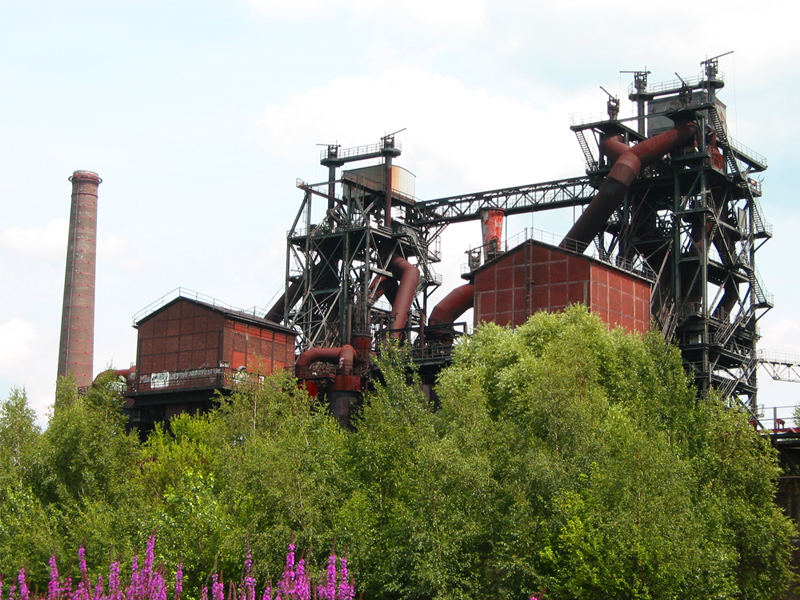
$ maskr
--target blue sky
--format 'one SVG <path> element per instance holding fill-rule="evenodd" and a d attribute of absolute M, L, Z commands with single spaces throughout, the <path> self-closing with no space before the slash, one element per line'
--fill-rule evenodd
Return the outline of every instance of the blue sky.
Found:
<path fill-rule="evenodd" d="M 405 1 L 365 0 L 93 1 L 0 0 L 0 125 L 0 189 L 3 207 L 0 237 L 0 399 L 14 386 L 24 386 L 42 418 L 53 398 L 71 186 L 66 179 L 76 169 L 96 170 L 104 180 L 100 187 L 95 368 L 126 367 L 135 359 L 136 334 L 130 316 L 171 289 L 182 285 L 238 306 L 265 306 L 283 284 L 284 236 L 301 198 L 294 180 L 323 181 L 316 143 L 366 144 L 404 126 L 402 164 L 417 175 L 416 195 L 428 198 L 583 174 L 581 152 L 568 128 L 570 116 L 604 112 L 606 98 L 599 85 L 625 98 L 630 80 L 618 70 L 650 68 L 652 82 L 699 74 L 701 59 L 734 49 L 719 65 L 727 84 L 721 93 L 733 137 L 769 158 L 762 207 L 776 234 L 760 252 L 758 264 L 767 288 L 776 295 L 776 308 L 761 320 L 762 348 L 800 353 L 794 238 L 799 225 L 790 183 L 796 167 L 798 84 L 795 67 L 800 51 L 792 26 L 794 13 L 789 2 L 730 3 L 676 3 L 665 11 L 656 3 L 564 1 L 557 7 L 519 0 Z M 459 285 L 458 269 L 468 245 L 479 244 L 478 225 L 470 224 L 450 231 L 444 241 L 444 289 Z M 800 385 L 771 382 L 761 373 L 761 403 L 793 405 Z M 529 217 L 511 222 L 509 236 L 527 225 L 563 234 L 571 223 L 572 214 Z"/>

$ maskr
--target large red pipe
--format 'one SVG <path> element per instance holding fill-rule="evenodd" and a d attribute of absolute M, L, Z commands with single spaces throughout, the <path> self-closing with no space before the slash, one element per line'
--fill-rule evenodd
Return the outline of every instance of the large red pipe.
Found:
<path fill-rule="evenodd" d="M 697 133 L 697 125 L 692 122 L 677 123 L 674 128 L 648 139 L 621 153 L 615 162 L 609 174 L 602 184 L 596 196 L 563 239 L 560 246 L 576 250 L 582 252 L 602 228 L 622 201 L 629 187 L 644 165 L 649 164 L 670 151 L 688 142 Z M 605 142 L 610 145 L 612 155 L 622 149 L 618 140 L 611 138 Z"/>
<path fill-rule="evenodd" d="M 394 256 L 389 263 L 389 270 L 396 279 L 399 279 L 399 284 L 392 307 L 395 316 L 392 325 L 392 330 L 403 330 L 406 326 L 408 319 L 408 313 L 411 307 L 419 280 L 420 275 L 419 269 L 400 256 Z M 391 335 L 396 338 L 402 337 L 402 331 L 396 331 Z"/>
<path fill-rule="evenodd" d="M 302 353 L 298 358 L 295 365 L 296 375 L 299 379 L 305 376 L 305 371 L 312 363 L 320 361 L 337 364 L 337 375 L 352 375 L 355 356 L 355 349 L 350 345 L 344 345 L 340 347 L 320 348 L 311 348 Z"/>
<path fill-rule="evenodd" d="M 378 275 L 370 285 L 370 290 L 373 290 L 373 301 L 376 301 L 385 295 L 390 304 L 393 304 L 395 300 L 398 287 L 397 279 L 396 279 Z"/>
<path fill-rule="evenodd" d="M 619 134 L 615 136 L 607 137 L 604 136 L 601 140 L 601 148 L 606 156 L 613 162 L 617 160 L 620 156 L 631 149 L 631 148 L 623 139 Z"/>
<path fill-rule="evenodd" d="M 453 323 L 456 319 L 473 306 L 474 300 L 474 284 L 468 283 L 454 289 L 435 306 L 428 321 L 429 326 Z"/>

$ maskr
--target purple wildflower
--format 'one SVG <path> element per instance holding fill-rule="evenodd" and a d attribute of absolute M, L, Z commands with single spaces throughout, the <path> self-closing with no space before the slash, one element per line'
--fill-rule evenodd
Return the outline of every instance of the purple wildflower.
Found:
<path fill-rule="evenodd" d="M 102 575 L 99 575 L 95 587 L 94 593 L 93 600 L 105 600 L 104 592 L 103 579 Z"/>
<path fill-rule="evenodd" d="M 328 561 L 326 591 L 326 597 L 330 600 L 335 600 L 336 596 L 336 554 L 331 554 Z"/>
<path fill-rule="evenodd" d="M 347 557 L 340 557 L 340 570 L 339 593 L 338 600 L 352 600 L 354 597 L 354 589 L 350 580 L 349 575 Z"/>
<path fill-rule="evenodd" d="M 146 548 L 146 552 L 144 570 L 148 572 L 152 572 L 154 560 L 155 535 L 153 533 L 149 538 Z"/>
<path fill-rule="evenodd" d="M 205 586 L 203 586 L 201 592 L 201 600 L 208 600 L 208 588 Z"/>
<path fill-rule="evenodd" d="M 271 584 L 268 584 L 265 589 L 262 596 L 262 600 L 272 600 L 272 588 Z"/>
<path fill-rule="evenodd" d="M 131 577 L 128 585 L 126 589 L 126 596 L 127 600 L 132 600 L 139 597 L 137 588 L 139 582 L 138 559 L 138 555 L 133 555 L 131 562 Z"/>
<path fill-rule="evenodd" d="M 242 596 L 242 600 L 255 600 L 256 584 L 256 579 L 251 575 L 252 561 L 252 554 L 248 543 L 248 548 L 244 565 L 244 587 Z"/>
<path fill-rule="evenodd" d="M 51 555 L 49 563 L 50 567 L 50 576 L 48 586 L 48 600 L 57 600 L 60 596 L 60 578 L 57 566 L 57 562 L 55 554 Z M 0 598 L 3 596 L 0 593 Z"/>
<path fill-rule="evenodd" d="M 224 585 L 219 579 L 217 574 L 212 574 L 212 600 L 224 600 Z"/>
<path fill-rule="evenodd" d="M 79 566 L 80 570 L 82 579 L 87 579 L 87 567 L 85 555 L 85 548 L 82 544 L 78 550 Z"/>
<path fill-rule="evenodd" d="M 20 600 L 29 600 L 30 596 L 29 593 L 29 589 L 27 585 L 24 567 L 19 570 L 18 579 Z"/>
<path fill-rule="evenodd" d="M 288 551 L 286 561 L 286 569 L 290 572 L 293 568 L 295 563 L 295 545 L 290 543 L 288 547 Z"/>
<path fill-rule="evenodd" d="M 89 583 L 87 571 L 87 566 L 85 556 L 85 549 L 82 544 L 78 551 L 79 564 L 79 568 L 81 575 L 81 579 L 75 591 L 74 598 L 77 600 L 89 600 Z"/>
<path fill-rule="evenodd" d="M 183 577 L 182 563 L 179 562 L 177 566 L 176 575 L 175 596 L 175 600 L 180 600 L 183 589 L 182 583 Z"/>
<path fill-rule="evenodd" d="M 294 544 L 289 544 L 285 568 L 281 578 L 278 583 L 278 588 L 276 598 L 276 600 L 280 597 L 291 597 L 295 592 L 296 581 L 294 568 L 295 562 L 295 548 Z"/>
<path fill-rule="evenodd" d="M 311 592 L 309 580 L 305 570 L 305 560 L 301 558 L 297 565 L 295 589 L 295 594 L 298 600 L 310 600 Z"/>
<path fill-rule="evenodd" d="M 119 561 L 113 561 L 109 568 L 109 583 L 108 588 L 109 596 L 109 600 L 121 600 L 120 583 L 119 577 L 120 565 Z"/>

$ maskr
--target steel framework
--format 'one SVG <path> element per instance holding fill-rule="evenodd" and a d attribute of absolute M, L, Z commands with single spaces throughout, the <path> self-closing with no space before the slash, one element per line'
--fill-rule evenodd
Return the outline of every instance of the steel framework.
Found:
<path fill-rule="evenodd" d="M 383 298 L 382 281 L 394 278 L 389 262 L 396 256 L 414 260 L 420 275 L 406 329 L 417 327 L 430 295 L 442 282 L 432 266 L 441 259 L 437 243 L 429 241 L 429 229 L 412 226 L 407 216 L 415 201 L 391 188 L 391 159 L 401 153 L 392 136 L 386 136 L 378 145 L 340 151 L 337 146 L 329 146 L 320 161 L 330 169 L 329 181 L 318 184 L 308 184 L 299 180 L 297 186 L 305 195 L 287 238 L 286 290 L 282 306 L 282 321 L 299 332 L 298 351 L 314 347 L 333 347 L 351 343 L 354 337 L 363 336 L 375 339 L 392 327 L 393 308 Z M 348 162 L 377 157 L 383 158 L 385 180 L 380 182 L 345 172 L 340 179 L 335 179 L 335 169 Z"/>
<path fill-rule="evenodd" d="M 508 215 L 589 204 L 614 162 L 602 152 L 602 139 L 618 135 L 629 144 L 637 144 L 670 124 L 670 118 L 692 119 L 698 126 L 698 140 L 645 168 L 631 185 L 611 219 L 600 225 L 593 244 L 599 257 L 656 272 L 650 312 L 657 327 L 679 345 L 687 371 L 692 374 L 701 395 L 713 387 L 733 404 L 740 404 L 756 414 L 757 322 L 773 304 L 756 271 L 756 252 L 773 234 L 760 209 L 761 185 L 752 176 L 767 169 L 767 160 L 730 139 L 724 119 L 724 108 L 715 95 L 724 85 L 715 59 L 703 61 L 704 72 L 699 78 L 649 86 L 646 71 L 635 72 L 629 98 L 638 106 L 635 118 L 619 119 L 619 101 L 611 96 L 608 102 L 608 119 L 572 124 L 587 165 L 586 176 L 423 201 L 399 194 L 391 186 L 391 160 L 401 152 L 392 135 L 381 139 L 381 144 L 344 151 L 333 145 L 324 150 L 321 162 L 329 167 L 329 181 L 314 185 L 298 182 L 304 199 L 287 238 L 286 291 L 283 303 L 275 317 L 299 331 L 298 348 L 346 345 L 357 335 L 374 337 L 391 325 L 392 307 L 380 300 L 382 281 L 392 277 L 388 263 L 395 254 L 413 260 L 421 274 L 406 328 L 410 331 L 424 322 L 430 295 L 442 282 L 432 266 L 440 260 L 439 235 L 448 224 L 477 219 L 484 208 L 502 208 Z M 349 161 L 382 156 L 385 169 L 383 182 L 367 181 L 345 174 L 336 180 L 336 168 Z M 625 121 L 636 121 L 634 130 Z"/>
<path fill-rule="evenodd" d="M 760 209 L 761 184 L 751 176 L 766 169 L 766 159 L 732 142 L 728 135 L 721 103 L 716 99 L 716 91 L 724 85 L 717 72 L 716 58 L 703 62 L 704 74 L 695 80 L 648 86 L 646 72 L 637 72 L 629 98 L 638 104 L 636 132 L 615 118 L 572 126 L 585 153 L 589 175 L 607 173 L 609 161 L 600 150 L 596 161 L 589 150 L 585 133 L 591 133 L 598 142 L 605 136 L 620 134 L 632 143 L 644 139 L 646 124 L 650 134 L 657 119 L 691 113 L 701 132 L 697 143 L 648 168 L 632 185 L 624 201 L 595 242 L 601 254 L 617 253 L 630 260 L 643 260 L 659 275 L 652 294 L 651 314 L 667 339 L 674 340 L 680 346 L 687 371 L 692 375 L 701 394 L 713 387 L 733 404 L 738 403 L 756 413 L 757 322 L 773 305 L 771 296 L 765 292 L 756 268 L 756 252 L 773 234 Z"/>

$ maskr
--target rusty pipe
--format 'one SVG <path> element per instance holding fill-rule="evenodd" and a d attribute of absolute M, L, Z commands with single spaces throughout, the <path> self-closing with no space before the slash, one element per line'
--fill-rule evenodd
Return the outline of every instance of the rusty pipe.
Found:
<path fill-rule="evenodd" d="M 453 323 L 456 319 L 474 305 L 474 284 L 468 283 L 454 289 L 443 298 L 434 308 L 428 321 L 429 326 Z"/>
<path fill-rule="evenodd" d="M 380 275 L 375 277 L 369 287 L 374 301 L 376 301 L 385 295 L 390 304 L 393 304 L 395 300 L 398 287 L 397 279 L 381 276 Z"/>
<path fill-rule="evenodd" d="M 631 148 L 619 134 L 615 136 L 603 136 L 600 142 L 601 148 L 604 153 L 612 162 L 617 160 L 620 156 L 631 149 Z"/>
<path fill-rule="evenodd" d="M 642 168 L 672 150 L 688 142 L 697 133 L 697 125 L 693 122 L 681 122 L 671 129 L 646 140 L 622 153 L 615 162 L 609 174 L 602 184 L 597 194 L 563 239 L 559 246 L 583 252 L 590 242 L 605 225 L 624 197 L 631 184 Z M 612 153 L 621 149 L 618 144 L 611 142 Z"/>
<path fill-rule="evenodd" d="M 355 349 L 350 345 L 344 345 L 340 347 L 320 348 L 310 348 L 301 354 L 298 358 L 295 364 L 296 377 L 300 378 L 305 375 L 305 371 L 313 362 L 325 362 L 338 364 L 337 375 L 352 375 L 355 356 Z"/>
<path fill-rule="evenodd" d="M 408 313 L 411 307 L 419 280 L 420 276 L 419 269 L 397 254 L 389 263 L 389 270 L 395 278 L 399 280 L 399 284 L 394 301 L 392 305 L 394 319 L 392 325 L 392 329 L 397 330 L 401 330 L 405 328 L 408 320 Z M 402 331 L 396 331 L 391 335 L 396 338 L 403 336 Z"/>

